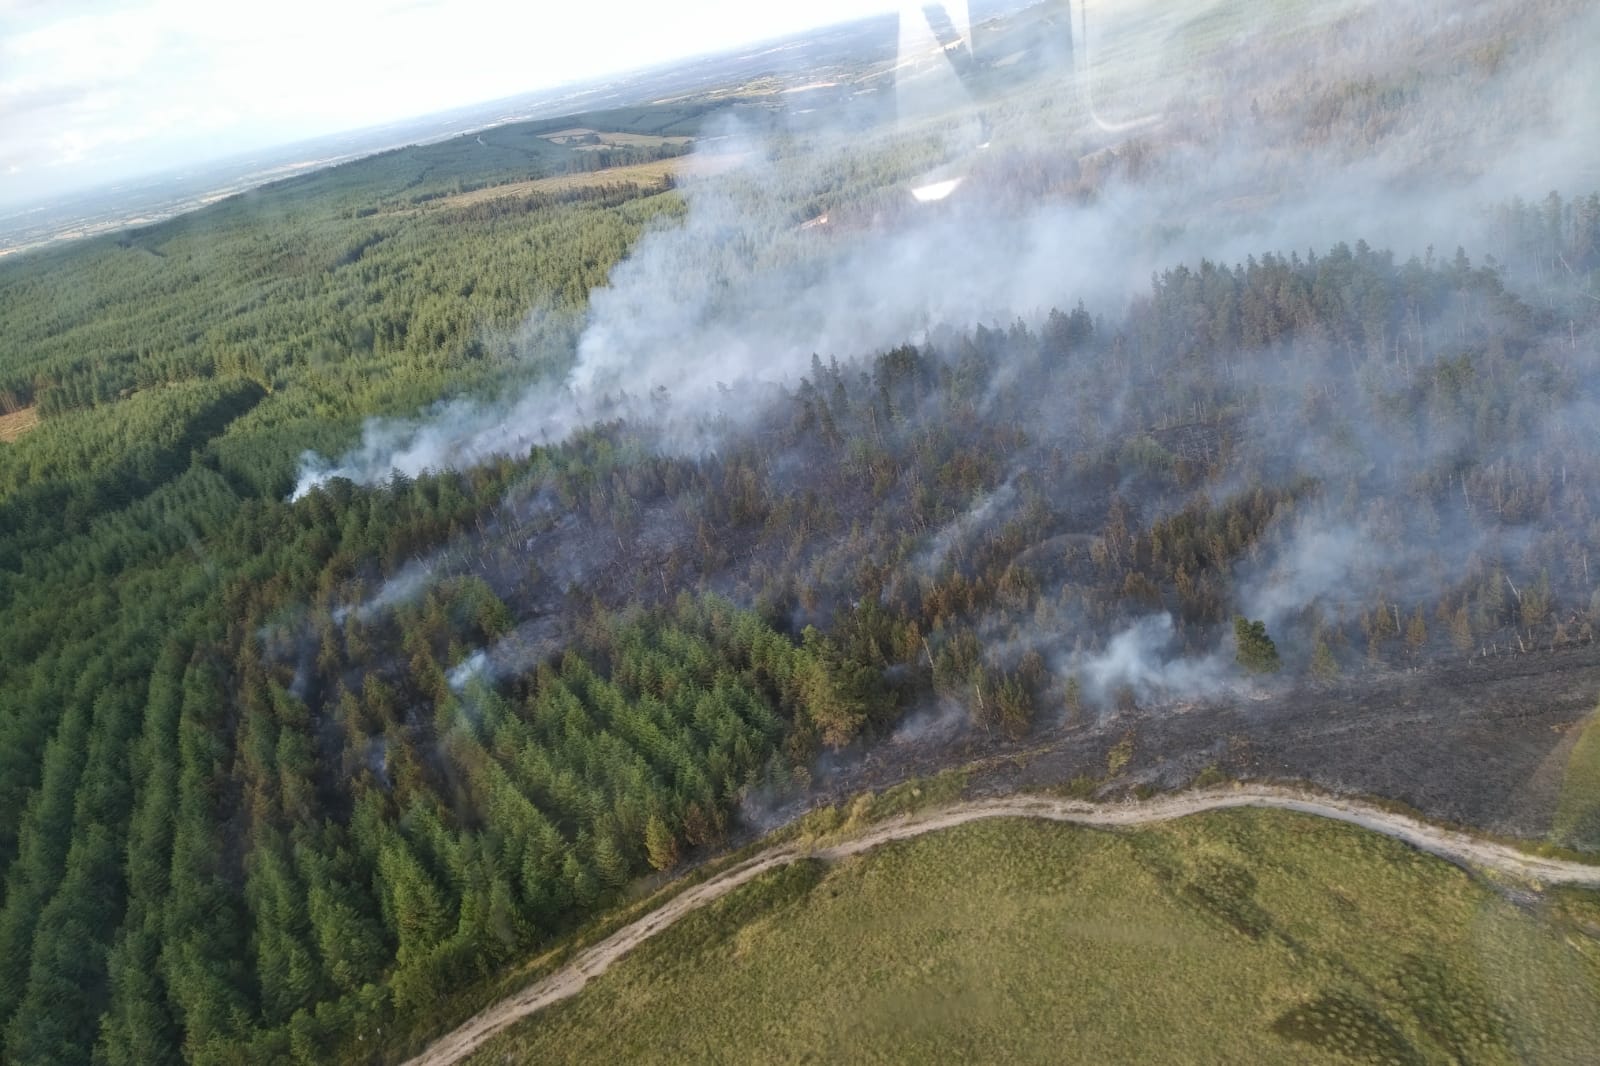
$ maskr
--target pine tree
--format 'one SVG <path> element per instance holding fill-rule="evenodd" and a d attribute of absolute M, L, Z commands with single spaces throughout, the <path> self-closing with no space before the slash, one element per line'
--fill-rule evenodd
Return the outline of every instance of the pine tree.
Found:
<path fill-rule="evenodd" d="M 601 886 L 594 874 L 579 857 L 575 850 L 569 850 L 563 859 L 562 878 L 575 905 L 580 908 L 587 909 L 593 906 L 598 898 Z M 665 865 L 659 869 L 667 869 Z"/>
<path fill-rule="evenodd" d="M 1069 719 L 1074 719 L 1082 712 L 1082 685 L 1077 675 L 1073 674 L 1068 677 L 1064 688 L 1063 701 Z"/>
<path fill-rule="evenodd" d="M 1468 610 L 1464 604 L 1452 614 L 1450 621 L 1450 637 L 1453 645 L 1457 651 L 1465 655 L 1472 651 L 1476 643 Z"/>
<path fill-rule="evenodd" d="M 665 871 L 675 866 L 678 861 L 678 847 L 677 840 L 665 821 L 659 814 L 652 814 L 646 826 L 646 847 L 649 860 L 652 866 L 659 871 Z"/>
<path fill-rule="evenodd" d="M 1236 661 L 1249 672 L 1255 674 L 1276 673 L 1280 668 L 1281 664 L 1277 648 L 1267 632 L 1264 621 L 1252 621 L 1240 616 L 1235 621 Z"/>
<path fill-rule="evenodd" d="M 1337 679 L 1340 671 L 1337 661 L 1327 643 L 1319 633 L 1314 643 L 1310 668 L 1314 677 L 1327 684 Z"/>
<path fill-rule="evenodd" d="M 1418 655 L 1427 642 L 1428 638 L 1428 631 L 1420 607 L 1414 613 L 1408 622 L 1405 634 L 1405 643 L 1409 654 L 1414 657 Z"/>
<path fill-rule="evenodd" d="M 420 957 L 441 940 L 449 928 L 451 915 L 448 900 L 399 837 L 392 837 L 384 846 L 380 857 L 379 872 L 386 899 L 385 914 L 398 945 L 397 958 L 402 964 Z"/>
<path fill-rule="evenodd" d="M 593 852 L 595 869 L 602 883 L 611 888 L 619 888 L 627 883 L 629 873 L 627 860 L 610 831 L 602 831 L 596 836 Z"/>

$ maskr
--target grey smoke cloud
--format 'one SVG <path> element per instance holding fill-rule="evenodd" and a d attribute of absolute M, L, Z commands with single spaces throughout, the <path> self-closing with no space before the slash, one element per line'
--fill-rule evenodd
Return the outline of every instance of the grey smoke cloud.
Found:
<path fill-rule="evenodd" d="M 1139 699 L 1168 700 L 1177 695 L 1190 699 L 1214 695 L 1223 690 L 1235 673 L 1225 652 L 1220 650 L 1199 658 L 1187 658 L 1173 654 L 1178 633 L 1171 615 L 1163 613 L 1146 616 L 1112 637 L 1101 653 L 1081 657 L 1074 665 L 1084 680 L 1087 696 L 1103 705 L 1110 703 L 1119 689 L 1129 687 Z"/>
<path fill-rule="evenodd" d="M 1271 628 L 1287 614 L 1335 593 L 1349 594 L 1352 590 L 1369 588 L 1376 575 L 1376 565 L 1381 557 L 1374 549 L 1372 531 L 1358 526 L 1325 526 L 1315 520 L 1302 520 L 1297 526 L 1267 572 L 1244 594 L 1245 612 L 1251 618 L 1265 621 Z"/>
<path fill-rule="evenodd" d="M 476 684 L 492 685 L 501 679 L 520 675 L 561 648 L 559 619 L 551 616 L 541 616 L 525 621 L 489 647 L 478 649 L 447 673 L 446 680 L 451 690 L 459 694 Z"/>
<path fill-rule="evenodd" d="M 937 740 L 945 740 L 962 733 L 971 727 L 970 711 L 957 700 L 941 700 L 933 707 L 908 714 L 896 727 L 888 739 L 891 745 L 914 746 Z"/>
<path fill-rule="evenodd" d="M 411 602 L 421 595 L 438 576 L 435 565 L 431 562 L 412 560 L 404 565 L 397 573 L 385 581 L 376 594 L 356 607 L 341 607 L 334 610 L 332 616 L 335 623 L 342 623 L 353 614 L 358 621 L 365 622 L 387 610 Z"/>
<path fill-rule="evenodd" d="M 1153 175 L 1112 174 L 1089 200 L 1009 205 L 981 181 L 984 158 L 963 118 L 942 129 L 911 126 L 891 137 L 931 137 L 944 172 L 974 174 L 945 200 L 920 205 L 910 195 L 914 174 L 890 183 L 887 215 L 845 232 L 838 223 L 803 228 L 796 209 L 873 153 L 872 140 L 856 130 L 763 140 L 728 130 L 708 143 L 742 161 L 736 173 L 689 186 L 685 221 L 649 232 L 591 298 L 588 319 L 565 382 L 541 384 L 498 404 L 451 401 L 418 419 L 369 422 L 357 447 L 336 461 L 307 455 L 295 495 L 336 475 L 371 484 L 398 472 L 468 467 L 489 457 L 560 439 L 603 416 L 664 421 L 663 446 L 690 449 L 715 446 L 717 420 L 749 414 L 759 403 L 759 387 L 730 402 L 729 386 L 794 381 L 814 353 L 851 357 L 926 338 L 934 326 L 1031 317 L 1080 297 L 1101 312 L 1121 309 L 1153 270 L 1203 256 L 1228 263 L 1265 249 L 1305 248 L 1361 237 L 1406 254 L 1453 246 L 1486 204 L 1512 194 L 1536 196 L 1552 181 L 1573 180 L 1597 166 L 1600 75 L 1574 42 L 1596 39 L 1600 15 L 1578 12 L 1575 33 L 1537 40 L 1484 88 L 1464 90 L 1447 81 L 1421 83 L 1410 121 L 1367 150 L 1336 142 L 1309 153 L 1281 128 L 1286 119 L 1243 120 L 1251 100 L 1308 74 L 1249 62 L 1172 67 L 1169 92 L 1207 92 L 1231 123 L 1218 135 L 1196 133 L 1179 100 L 1155 100 L 1169 117 L 1158 131 L 1121 137 L 1085 132 L 1081 101 L 1071 95 L 1019 120 L 1012 144 L 1036 151 L 1045 135 L 1076 129 L 1075 144 L 1104 146 L 1123 160 L 1148 136 L 1165 145 Z M 1289 47 L 1312 71 L 1340 75 L 1328 92 L 1394 65 L 1397 43 L 1385 40 L 1386 25 L 1450 36 L 1466 21 L 1505 19 L 1503 4 L 1462 12 L 1424 3 L 1396 6 L 1350 3 L 1337 8 L 1351 19 L 1337 35 Z"/>
<path fill-rule="evenodd" d="M 1010 509 L 1017 499 L 1017 492 L 1013 482 L 1009 480 L 992 492 L 982 495 L 968 511 L 934 533 L 926 548 L 916 561 L 915 569 L 924 576 L 933 576 L 944 565 L 951 552 L 967 541 L 991 527 L 996 520 Z"/>
<path fill-rule="evenodd" d="M 479 681 L 493 682 L 494 676 L 488 655 L 483 649 L 475 652 L 447 673 L 447 683 L 451 690 L 459 694 L 472 684 Z"/>

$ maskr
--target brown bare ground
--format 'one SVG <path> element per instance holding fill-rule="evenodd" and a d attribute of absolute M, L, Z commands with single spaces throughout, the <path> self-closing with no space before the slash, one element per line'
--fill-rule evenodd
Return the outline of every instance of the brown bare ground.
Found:
<path fill-rule="evenodd" d="M 36 407 L 28 407 L 13 413 L 0 415 L 0 442 L 10 443 L 14 442 L 41 423 Z"/>
<path fill-rule="evenodd" d="M 428 203 L 425 209 L 458 208 L 498 199 L 565 191 L 577 188 L 632 184 L 649 185 L 657 183 L 669 175 L 679 179 L 712 176 L 732 169 L 744 158 L 736 154 L 707 156 L 689 156 L 580 173 L 565 174 L 485 188 L 438 199 Z"/>
<path fill-rule="evenodd" d="M 543 135 L 541 139 L 557 143 L 564 143 L 571 140 L 592 135 L 598 137 L 603 144 L 588 147 L 606 147 L 629 146 L 657 147 L 664 145 L 680 145 L 690 143 L 693 138 L 686 136 L 669 136 L 603 131 L 580 127 L 577 127 Z"/>

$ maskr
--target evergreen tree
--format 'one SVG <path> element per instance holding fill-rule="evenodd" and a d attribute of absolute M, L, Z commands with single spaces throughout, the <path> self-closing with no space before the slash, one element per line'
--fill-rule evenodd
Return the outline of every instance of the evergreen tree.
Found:
<path fill-rule="evenodd" d="M 678 859 L 678 846 L 676 838 L 664 819 L 658 814 L 652 814 L 646 826 L 645 844 L 651 866 L 660 871 L 666 871 L 677 865 Z"/>
<path fill-rule="evenodd" d="M 1241 616 L 1235 619 L 1234 630 L 1236 646 L 1236 661 L 1249 672 L 1255 674 L 1276 673 L 1281 665 L 1276 646 L 1268 634 L 1264 621 L 1252 621 Z"/>

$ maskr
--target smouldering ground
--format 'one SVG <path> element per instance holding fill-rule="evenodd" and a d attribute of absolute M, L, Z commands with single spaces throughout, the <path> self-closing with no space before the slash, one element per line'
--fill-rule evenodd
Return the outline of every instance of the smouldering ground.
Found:
<path fill-rule="evenodd" d="M 893 845 L 831 867 L 803 865 L 773 874 L 694 914 L 636 951 L 574 999 L 535 1016 L 490 1043 L 473 1062 L 701 1061 L 1315 1062 L 1354 1061 L 1582 1062 L 1600 1039 L 1600 898 L 1571 891 L 1516 903 L 1461 870 L 1367 831 L 1283 812 L 1234 811 L 1118 834 L 1009 819 L 976 823 Z"/>

